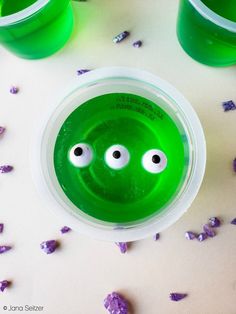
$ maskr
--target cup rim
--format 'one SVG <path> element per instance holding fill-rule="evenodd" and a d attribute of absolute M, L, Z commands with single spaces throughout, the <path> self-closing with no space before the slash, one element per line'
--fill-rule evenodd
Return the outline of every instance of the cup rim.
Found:
<path fill-rule="evenodd" d="M 94 70 L 83 75 L 78 82 L 67 90 L 73 96 L 73 90 L 87 86 L 93 86 L 98 80 L 119 77 L 138 80 L 149 84 L 153 87 L 157 87 L 171 98 L 173 99 L 174 103 L 179 104 L 181 108 L 188 117 L 189 125 L 193 134 L 197 158 L 194 164 L 193 172 L 189 179 L 184 192 L 181 197 L 176 203 L 173 209 L 160 216 L 160 218 L 149 221 L 136 227 L 127 229 L 101 228 L 94 223 L 90 224 L 69 214 L 50 191 L 49 186 L 45 179 L 45 176 L 42 165 L 42 149 L 48 134 L 44 134 L 48 126 L 48 122 L 55 113 L 56 108 L 59 108 L 58 103 L 61 105 L 68 96 L 63 95 L 59 102 L 51 108 L 49 112 L 42 117 L 42 124 L 37 127 L 31 141 L 30 159 L 32 176 L 39 194 L 43 197 L 46 204 L 63 217 L 64 221 L 75 230 L 79 230 L 81 233 L 100 240 L 123 242 L 132 241 L 145 238 L 163 230 L 178 220 L 190 206 L 197 194 L 204 176 L 206 160 L 206 147 L 204 134 L 199 120 L 194 110 L 187 100 L 171 85 L 157 76 L 145 71 L 136 69 L 121 67 L 111 67 Z"/>
<path fill-rule="evenodd" d="M 37 0 L 37 1 L 28 7 L 18 12 L 7 16 L 1 17 L 0 18 L 0 27 L 14 24 L 30 16 L 41 9 L 42 8 L 47 4 L 48 4 L 50 0 Z"/>
<path fill-rule="evenodd" d="M 222 28 L 223 28 L 231 32 L 232 32 L 236 33 L 236 22 L 234 22 L 228 19 L 223 17 L 216 13 L 205 5 L 201 0 L 188 0 L 192 5 L 203 17 Z"/>

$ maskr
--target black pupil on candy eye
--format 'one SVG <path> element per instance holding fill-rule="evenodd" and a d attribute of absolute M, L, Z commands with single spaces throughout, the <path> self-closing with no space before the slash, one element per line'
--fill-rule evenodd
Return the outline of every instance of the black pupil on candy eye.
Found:
<path fill-rule="evenodd" d="M 75 147 L 74 154 L 76 156 L 81 156 L 83 153 L 83 149 L 81 147 L 77 147 L 76 149 Z"/>
<path fill-rule="evenodd" d="M 160 156 L 156 155 L 153 155 L 152 158 L 152 162 L 156 164 L 160 163 L 161 159 Z"/>
<path fill-rule="evenodd" d="M 121 156 L 121 155 L 120 151 L 117 150 L 112 153 L 114 154 L 112 154 L 115 159 L 119 159 Z"/>

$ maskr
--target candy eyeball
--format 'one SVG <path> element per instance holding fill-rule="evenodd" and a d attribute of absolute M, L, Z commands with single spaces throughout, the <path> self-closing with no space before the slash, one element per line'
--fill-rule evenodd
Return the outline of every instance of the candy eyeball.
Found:
<path fill-rule="evenodd" d="M 92 149 L 88 144 L 84 143 L 78 143 L 71 148 L 69 152 L 69 159 L 74 166 L 80 168 L 82 168 L 88 166 L 91 162 L 93 157 L 93 153 Z"/>
<path fill-rule="evenodd" d="M 149 172 L 152 173 L 159 173 L 163 171 L 166 168 L 167 164 L 167 158 L 165 154 L 161 151 L 157 149 L 152 149 L 148 151 L 143 155 L 142 162 L 143 167 Z"/>
<path fill-rule="evenodd" d="M 126 166 L 128 163 L 130 159 L 130 155 L 128 151 L 124 146 L 120 145 L 114 145 L 110 147 L 109 147 L 106 152 L 105 155 L 105 160 L 108 166 L 113 169 L 120 169 Z"/>

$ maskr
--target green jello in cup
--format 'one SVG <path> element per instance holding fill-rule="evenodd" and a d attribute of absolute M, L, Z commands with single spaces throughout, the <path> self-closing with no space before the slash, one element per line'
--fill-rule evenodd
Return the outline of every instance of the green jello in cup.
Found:
<path fill-rule="evenodd" d="M 33 151 L 33 172 L 37 185 L 52 208 L 63 215 L 64 222 L 74 229 L 97 238 L 115 241 L 129 241 L 145 237 L 160 231 L 178 219 L 190 205 L 197 193 L 203 176 L 206 156 L 204 136 L 198 118 L 189 104 L 178 92 L 167 83 L 146 72 L 124 68 L 106 68 L 83 74 L 74 88 L 61 102 L 59 106 L 55 109 L 37 137 Z"/>
<path fill-rule="evenodd" d="M 177 25 L 177 33 L 179 41 L 184 50 L 193 58 L 202 63 L 212 66 L 227 66 L 236 64 L 236 0 L 202 0 L 181 0 L 180 3 L 178 20 Z"/>
<path fill-rule="evenodd" d="M 73 16 L 71 4 L 69 0 L 24 0 L 20 1 L 6 0 L 0 0 L 0 43 L 13 53 L 22 58 L 33 59 L 43 58 L 52 54 L 61 48 L 67 41 L 72 31 L 73 25 Z"/>

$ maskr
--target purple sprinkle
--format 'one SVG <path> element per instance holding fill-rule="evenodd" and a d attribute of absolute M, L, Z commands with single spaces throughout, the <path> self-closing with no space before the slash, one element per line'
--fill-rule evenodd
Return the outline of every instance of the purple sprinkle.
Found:
<path fill-rule="evenodd" d="M 4 228 L 4 224 L 2 223 L 0 223 L 0 233 L 3 233 Z"/>
<path fill-rule="evenodd" d="M 5 128 L 0 126 L 0 135 L 2 135 L 5 131 L 6 129 Z"/>
<path fill-rule="evenodd" d="M 193 239 L 197 238 L 197 237 L 196 233 L 195 233 L 191 231 L 187 231 L 186 233 L 185 231 L 185 238 L 189 240 L 193 240 Z"/>
<path fill-rule="evenodd" d="M 10 93 L 13 94 L 17 94 L 19 92 L 19 88 L 15 86 L 12 86 L 10 89 Z"/>
<path fill-rule="evenodd" d="M 71 229 L 71 228 L 67 226 L 65 226 L 61 228 L 61 232 L 62 234 L 67 233 L 72 230 Z"/>
<path fill-rule="evenodd" d="M 216 235 L 216 234 L 214 230 L 207 224 L 203 225 L 203 231 L 208 235 L 206 236 L 213 237 Z"/>
<path fill-rule="evenodd" d="M 235 173 L 236 171 L 236 157 L 233 161 L 233 169 Z"/>
<path fill-rule="evenodd" d="M 197 237 L 198 241 L 201 242 L 207 239 L 208 237 L 208 235 L 207 234 L 203 232 L 204 233 L 200 233 Z"/>
<path fill-rule="evenodd" d="M 0 291 L 2 291 L 2 292 L 8 287 L 10 287 L 8 286 L 12 283 L 11 282 L 7 280 L 2 280 L 4 281 L 0 281 Z"/>
<path fill-rule="evenodd" d="M 58 241 L 54 240 L 47 240 L 49 241 L 45 241 L 40 244 L 41 249 L 47 254 L 51 254 L 52 253 L 57 249 L 59 245 Z"/>
<path fill-rule="evenodd" d="M 113 40 L 114 43 L 119 43 L 129 36 L 130 34 L 131 33 L 127 31 L 123 31 L 125 32 L 122 32 L 114 37 Z"/>
<path fill-rule="evenodd" d="M 2 245 L 4 246 L 0 246 L 0 254 L 2 254 L 12 249 L 12 247 L 10 246 Z"/>
<path fill-rule="evenodd" d="M 126 253 L 127 249 L 128 249 L 128 245 L 127 242 L 116 242 L 115 244 L 119 247 L 120 251 L 122 254 Z"/>
<path fill-rule="evenodd" d="M 236 109 L 236 107 L 235 103 L 231 100 L 227 101 L 226 101 L 222 103 L 223 108 L 225 112 L 229 111 L 234 110 Z"/>
<path fill-rule="evenodd" d="M 128 304 L 126 300 L 119 294 L 115 292 L 113 292 L 107 296 L 104 301 L 104 307 L 108 310 L 110 314 L 128 314 Z"/>
<path fill-rule="evenodd" d="M 236 225 L 236 218 L 234 218 L 231 222 L 231 224 Z"/>
<path fill-rule="evenodd" d="M 78 71 L 77 69 L 77 74 L 80 75 L 84 74 L 91 71 L 92 70 L 86 69 L 79 69 Z"/>
<path fill-rule="evenodd" d="M 2 165 L 4 166 L 0 166 L 0 173 L 8 173 L 12 171 L 13 169 L 13 167 L 9 165 Z"/>
<path fill-rule="evenodd" d="M 133 47 L 138 48 L 140 48 L 142 45 L 142 41 L 141 40 L 137 40 L 139 41 L 135 41 L 133 44 Z"/>
<path fill-rule="evenodd" d="M 188 296 L 187 295 L 186 293 L 170 293 L 170 299 L 173 301 L 179 301 Z"/>
<path fill-rule="evenodd" d="M 209 217 L 209 226 L 213 228 L 219 227 L 221 224 L 221 220 L 220 222 L 219 218 L 215 217 L 211 217 L 210 219 Z"/>
<path fill-rule="evenodd" d="M 158 234 L 157 232 L 153 237 L 154 242 L 155 241 L 159 240 L 160 236 L 159 232 Z"/>

